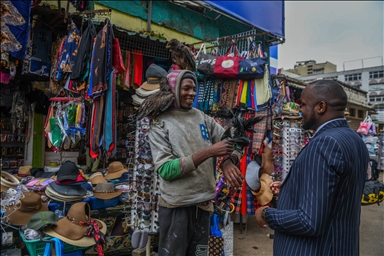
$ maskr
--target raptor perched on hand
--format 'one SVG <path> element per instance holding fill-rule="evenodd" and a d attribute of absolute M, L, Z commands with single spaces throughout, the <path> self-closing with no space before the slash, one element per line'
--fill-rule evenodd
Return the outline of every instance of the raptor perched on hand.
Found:
<path fill-rule="evenodd" d="M 147 97 L 142 103 L 139 108 L 136 117 L 138 121 L 145 117 L 150 117 L 148 118 L 153 119 L 162 112 L 166 110 L 172 103 L 174 99 L 174 95 L 168 83 L 167 77 L 162 77 L 159 84 L 160 86 L 160 90 L 153 94 Z"/>
<path fill-rule="evenodd" d="M 265 116 L 254 117 L 256 118 L 250 118 L 246 120 L 238 115 L 234 113 L 227 107 L 220 107 L 218 111 L 216 112 L 215 116 L 226 119 L 231 119 L 233 126 L 228 128 L 224 133 L 221 138 L 221 140 L 227 139 L 233 142 L 242 148 L 249 145 L 251 141 L 246 133 L 247 132 L 255 132 L 253 126 L 262 120 Z"/>
<path fill-rule="evenodd" d="M 167 43 L 166 48 L 170 50 L 171 54 L 172 61 L 177 64 L 180 68 L 181 69 L 186 69 L 191 71 L 194 72 L 196 71 L 196 65 L 194 56 L 191 50 L 176 39 L 172 39 Z"/>

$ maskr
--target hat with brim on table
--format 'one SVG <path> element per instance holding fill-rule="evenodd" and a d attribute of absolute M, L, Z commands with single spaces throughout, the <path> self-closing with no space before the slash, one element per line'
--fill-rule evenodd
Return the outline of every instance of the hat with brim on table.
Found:
<path fill-rule="evenodd" d="M 50 198 L 56 201 L 63 202 L 70 202 L 82 200 L 85 197 L 79 195 L 75 196 L 67 195 L 59 193 L 53 189 L 52 188 L 50 185 L 48 185 L 45 190 L 45 194 Z M 80 186 L 81 188 L 82 189 L 86 191 L 86 189 Z"/>
<path fill-rule="evenodd" d="M 66 216 L 57 221 L 56 226 L 52 227 L 48 227 L 44 229 L 44 233 L 50 236 L 58 238 L 63 241 L 71 245 L 82 247 L 88 247 L 96 244 L 95 239 L 92 237 L 85 236 L 86 230 L 91 225 L 90 207 L 88 203 L 84 202 L 79 202 L 73 204 L 70 208 Z M 101 232 L 105 234 L 107 230 L 107 226 L 104 222 L 100 220 L 94 219 L 96 222 Z"/>
<path fill-rule="evenodd" d="M 247 165 L 245 179 L 247 184 L 251 190 L 255 191 L 259 189 L 261 185 L 259 177 L 259 172 L 260 166 L 256 161 L 252 161 Z"/>
<path fill-rule="evenodd" d="M 97 184 L 93 193 L 94 195 L 94 197 L 105 200 L 111 199 L 119 196 L 123 192 L 119 189 L 114 189 L 114 184 L 106 182 L 107 183 L 99 183 Z"/>
<path fill-rule="evenodd" d="M 111 163 L 110 163 L 108 167 L 108 172 L 105 176 L 106 179 L 116 179 L 121 177 L 121 176 L 124 172 L 128 172 L 128 169 L 119 161 L 115 161 Z"/>
<path fill-rule="evenodd" d="M 104 177 L 102 173 L 100 172 L 96 172 L 94 173 L 90 176 L 89 181 L 90 181 L 92 185 L 97 185 L 99 183 L 106 183 L 107 181 Z"/>
<path fill-rule="evenodd" d="M 21 203 L 20 204 L 20 208 L 19 208 L 15 211 L 14 207 L 9 207 L 11 208 L 7 209 L 4 215 L 8 217 L 9 218 L 9 222 L 11 225 L 18 226 L 22 226 L 28 224 L 28 223 L 32 216 L 39 212 L 44 211 L 48 211 L 48 209 L 47 205 L 42 202 L 40 195 L 34 192 L 24 192 L 24 197 L 20 199 Z"/>
<path fill-rule="evenodd" d="M 20 166 L 18 170 L 18 173 L 13 175 L 18 179 L 22 179 L 26 177 L 31 176 L 31 172 L 30 171 L 32 168 L 32 166 Z"/>
<path fill-rule="evenodd" d="M 1 171 L 1 192 L 2 192 L 10 188 L 16 188 L 20 183 L 20 182 L 16 177 L 5 171 Z"/>
<path fill-rule="evenodd" d="M 82 197 L 86 194 L 87 190 L 79 184 L 80 185 L 62 185 L 56 184 L 54 181 L 47 186 L 50 186 L 53 190 L 62 195 L 69 196 L 78 196 Z"/>
<path fill-rule="evenodd" d="M 137 94 L 133 94 L 135 95 L 132 95 L 132 99 L 134 104 L 139 105 L 143 104 L 141 103 L 146 99 L 139 96 Z"/>
<path fill-rule="evenodd" d="M 159 89 L 155 89 L 150 91 L 143 89 L 140 87 L 136 89 L 136 93 L 139 97 L 144 98 L 145 98 L 159 91 L 161 89 L 157 88 Z"/>
<path fill-rule="evenodd" d="M 256 197 L 256 198 L 260 205 L 265 205 L 269 203 L 272 200 L 273 196 L 272 189 L 271 191 L 270 185 L 273 181 L 269 174 L 263 173 L 260 177 L 260 184 L 261 182 L 260 190 L 257 192 L 251 191 Z"/>
<path fill-rule="evenodd" d="M 43 211 L 35 214 L 31 217 L 27 225 L 27 228 L 35 230 L 39 230 L 48 226 L 55 225 L 56 225 L 56 223 L 59 219 L 58 215 L 51 211 Z"/>

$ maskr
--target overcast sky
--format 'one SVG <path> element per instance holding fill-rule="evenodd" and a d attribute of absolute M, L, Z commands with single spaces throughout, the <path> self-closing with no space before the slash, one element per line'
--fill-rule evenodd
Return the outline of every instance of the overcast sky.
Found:
<path fill-rule="evenodd" d="M 279 46 L 278 67 L 285 69 L 293 68 L 297 61 L 314 60 L 318 63 L 328 61 L 337 65 L 337 71 L 343 71 L 343 62 L 346 70 L 360 68 L 362 67 L 361 59 L 380 56 L 379 58 L 367 59 L 363 61 L 364 67 L 382 65 L 382 58 L 384 51 L 384 5 L 382 1 L 364 1 L 360 2 L 352 1 L 341 1 L 301 2 L 285 1 L 285 34 L 286 42 Z"/>

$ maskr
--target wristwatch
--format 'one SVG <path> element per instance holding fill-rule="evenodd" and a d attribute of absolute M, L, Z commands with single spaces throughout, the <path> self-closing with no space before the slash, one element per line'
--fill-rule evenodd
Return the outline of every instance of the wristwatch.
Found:
<path fill-rule="evenodd" d="M 266 211 L 268 207 L 264 208 L 261 212 L 261 216 L 264 221 L 266 221 Z"/>

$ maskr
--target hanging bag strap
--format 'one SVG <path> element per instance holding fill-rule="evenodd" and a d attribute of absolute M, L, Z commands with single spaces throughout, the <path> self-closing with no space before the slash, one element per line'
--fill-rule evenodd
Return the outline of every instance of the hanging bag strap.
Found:
<path fill-rule="evenodd" d="M 203 51 L 204 54 L 206 54 L 206 47 L 204 42 L 200 47 L 199 51 L 196 53 L 195 58 L 197 59 L 201 51 Z"/>

